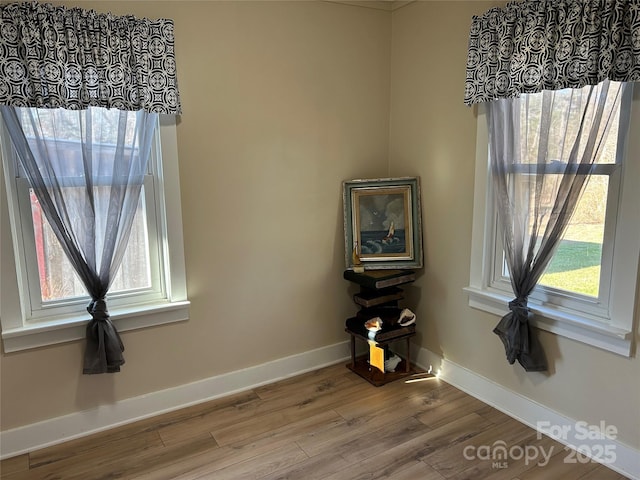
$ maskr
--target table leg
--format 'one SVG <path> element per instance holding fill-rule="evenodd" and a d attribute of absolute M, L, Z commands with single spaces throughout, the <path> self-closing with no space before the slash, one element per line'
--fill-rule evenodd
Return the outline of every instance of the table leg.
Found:
<path fill-rule="evenodd" d="M 351 364 L 352 368 L 355 368 L 356 363 L 355 346 L 355 337 L 354 335 L 350 335 L 351 339 L 350 339 L 351 359 Z"/>
<path fill-rule="evenodd" d="M 408 338 L 406 339 L 407 343 L 407 355 L 405 368 L 405 372 L 408 373 L 410 372 L 410 364 L 411 360 L 410 347 L 410 338 Z"/>

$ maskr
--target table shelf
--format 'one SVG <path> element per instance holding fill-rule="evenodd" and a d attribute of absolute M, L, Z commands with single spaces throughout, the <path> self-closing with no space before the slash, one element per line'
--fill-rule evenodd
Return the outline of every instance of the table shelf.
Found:
<path fill-rule="evenodd" d="M 410 340 L 416 333 L 415 325 L 405 326 L 398 325 L 398 321 L 403 309 L 398 304 L 399 300 L 405 299 L 401 286 L 415 281 L 415 271 L 397 269 L 395 270 L 368 270 L 363 273 L 355 273 L 346 269 L 343 275 L 345 279 L 360 285 L 360 292 L 354 295 L 354 301 L 360 308 L 355 317 L 347 319 L 345 331 L 350 335 L 351 362 L 346 367 L 377 387 L 408 376 L 416 372 L 410 361 Z M 369 344 L 373 340 L 377 346 L 385 350 L 385 358 L 388 351 L 387 346 L 392 343 L 405 340 L 406 344 L 406 355 L 396 366 L 393 372 L 385 372 L 370 364 L 369 354 L 356 358 L 355 347 L 356 338 Z M 373 339 L 369 339 L 365 322 L 373 318 L 379 318 L 382 322 L 382 329 L 378 331 Z M 374 351 L 376 355 L 380 352 Z"/>
<path fill-rule="evenodd" d="M 407 329 L 407 333 L 399 335 L 393 338 L 380 341 L 374 340 L 379 347 L 384 347 L 392 343 L 403 340 L 406 340 L 406 358 L 400 357 L 401 361 L 396 367 L 394 372 L 383 372 L 369 363 L 369 355 L 355 357 L 355 342 L 356 338 L 368 343 L 370 339 L 358 332 L 345 328 L 345 331 L 350 334 L 350 338 L 351 362 L 346 366 L 352 371 L 371 383 L 376 386 L 381 386 L 393 381 L 403 378 L 415 373 L 412 365 L 410 361 L 410 340 L 415 334 L 415 330 L 411 329 Z"/>

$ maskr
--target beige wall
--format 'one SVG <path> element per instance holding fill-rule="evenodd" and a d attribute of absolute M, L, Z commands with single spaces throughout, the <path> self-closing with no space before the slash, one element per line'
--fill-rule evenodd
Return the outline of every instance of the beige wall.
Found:
<path fill-rule="evenodd" d="M 493 2 L 416 2 L 392 12 L 331 3 L 299 2 L 85 2 L 97 10 L 175 19 L 178 69 L 184 112 L 178 130 L 188 288 L 192 306 L 189 322 L 123 334 L 127 364 L 118 375 L 81 376 L 81 342 L 1 356 L 1 426 L 3 430 L 200 379 L 346 340 L 342 328 L 345 316 L 354 311 L 345 283 L 341 278 L 343 249 L 341 181 L 348 178 L 394 175 L 421 175 L 426 267 L 409 293 L 418 315 L 419 344 L 483 376 L 571 418 L 617 425 L 621 442 L 640 449 L 639 388 L 640 360 L 628 359 L 542 332 L 553 375 L 525 374 L 520 367 L 507 365 L 500 341 L 491 331 L 498 318 L 470 309 L 462 289 L 469 279 L 476 125 L 475 110 L 462 105 L 468 28 L 471 16 L 485 11 Z"/>
<path fill-rule="evenodd" d="M 118 375 L 81 376 L 82 342 L 73 343 L 1 356 L 1 429 L 8 429 L 208 377 L 344 341 L 343 320 L 353 309 L 343 275 L 342 179 L 387 175 L 389 100 L 390 12 L 324 2 L 96 2 L 69 2 L 65 5 L 84 5 L 98 10 L 174 19 L 183 114 L 178 127 L 178 136 L 188 293 L 192 304 L 189 322 L 123 333 L 126 364 Z"/>
<path fill-rule="evenodd" d="M 392 14 L 392 48 L 390 170 L 393 175 L 420 175 L 422 180 L 426 268 L 416 284 L 417 313 L 422 346 L 511 390 L 571 418 L 597 424 L 602 420 L 619 428 L 618 440 L 637 449 L 640 448 L 640 359 L 629 359 L 544 332 L 540 335 L 549 360 L 551 374 L 527 373 L 518 365 L 510 366 L 506 361 L 502 344 L 492 330 L 499 318 L 468 308 L 467 297 L 462 290 L 469 281 L 476 129 L 475 109 L 463 106 L 467 38 L 471 15 L 481 13 L 497 2 L 443 2 L 427 1 L 413 3 Z"/>

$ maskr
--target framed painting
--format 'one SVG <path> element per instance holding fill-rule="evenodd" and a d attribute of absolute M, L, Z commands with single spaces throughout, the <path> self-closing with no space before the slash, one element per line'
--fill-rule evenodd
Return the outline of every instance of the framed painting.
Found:
<path fill-rule="evenodd" d="M 393 269 L 406 268 L 410 269 L 421 268 L 423 264 L 420 185 L 419 177 L 403 177 L 399 178 L 365 179 L 343 181 L 343 195 L 345 242 L 345 261 L 347 269 L 352 269 L 358 261 L 367 269 Z"/>

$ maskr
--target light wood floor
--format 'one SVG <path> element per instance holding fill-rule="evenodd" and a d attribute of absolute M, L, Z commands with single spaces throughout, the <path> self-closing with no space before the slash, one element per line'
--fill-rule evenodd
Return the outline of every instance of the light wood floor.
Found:
<path fill-rule="evenodd" d="M 566 463 L 570 453 L 560 444 L 545 437 L 537 438 L 536 432 L 492 408 L 435 378 L 409 383 L 399 380 L 381 387 L 374 387 L 340 364 L 228 397 L 3 461 L 1 467 L 1 480 L 38 479 L 90 480 L 107 479 L 262 479 L 341 480 L 364 479 L 427 480 L 493 479 L 594 480 L 624 479 L 620 475 L 596 463 Z M 498 446 L 506 446 L 510 456 L 501 462 L 482 460 Z M 527 451 L 540 454 L 538 458 L 527 461 L 518 454 Z M 553 453 L 545 467 L 540 465 L 543 451 Z"/>

